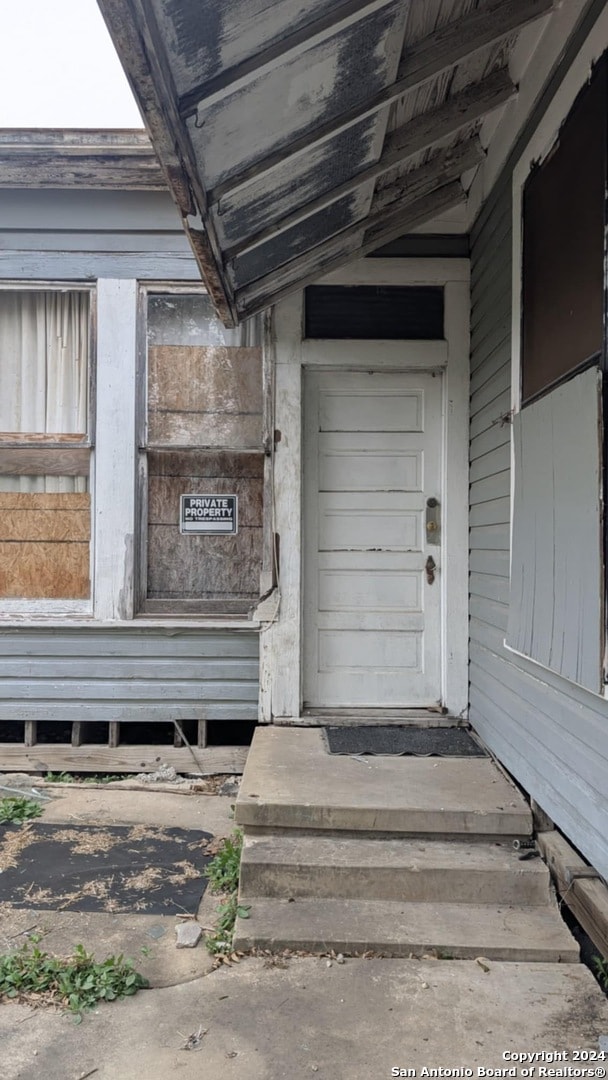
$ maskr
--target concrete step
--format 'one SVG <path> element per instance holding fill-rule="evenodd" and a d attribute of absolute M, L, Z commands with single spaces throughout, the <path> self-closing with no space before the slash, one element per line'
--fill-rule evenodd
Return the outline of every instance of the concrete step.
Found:
<path fill-rule="evenodd" d="M 254 829 L 357 832 L 422 836 L 515 837 L 531 835 L 532 819 L 527 802 L 489 758 L 426 758 L 377 756 L 359 757 L 329 755 L 320 728 L 258 728 L 251 746 L 236 805 L 236 824 Z"/>
<path fill-rule="evenodd" d="M 395 957 L 419 957 L 432 952 L 445 959 L 468 959 L 480 957 L 502 961 L 578 963 L 578 946 L 554 907 L 520 907 L 443 903 L 405 903 L 393 901 L 338 899 L 266 899 L 242 895 L 241 903 L 251 906 L 248 919 L 237 918 L 234 949 L 245 951 L 255 948 L 274 951 L 286 949 L 323 953 L 332 950 L 352 955 L 370 952 Z"/>
<path fill-rule="evenodd" d="M 241 864 L 241 891 L 249 897 L 340 898 L 428 902 L 477 903 L 531 905 L 549 904 L 551 898 L 549 873 L 542 859 L 521 862 L 511 845 L 432 840 L 347 838 L 339 836 L 282 836 L 246 836 Z"/>

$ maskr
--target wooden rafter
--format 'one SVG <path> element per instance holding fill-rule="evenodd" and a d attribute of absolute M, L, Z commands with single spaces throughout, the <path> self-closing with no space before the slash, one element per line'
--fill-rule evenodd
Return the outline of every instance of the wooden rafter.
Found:
<path fill-rule="evenodd" d="M 370 214 L 281 266 L 280 271 L 281 281 L 298 282 L 300 273 L 305 274 L 312 261 L 316 267 L 322 262 L 344 252 L 344 247 L 350 240 L 377 228 L 381 231 L 387 222 L 398 216 L 403 232 L 409 227 L 406 212 L 408 208 L 429 196 L 436 190 L 454 181 L 466 170 L 477 165 L 484 156 L 484 151 L 476 137 L 453 148 L 437 153 L 428 163 L 413 171 L 400 183 L 387 190 L 379 207 L 373 204 Z M 237 302 L 266 293 L 276 284 L 277 272 L 277 267 L 237 292 Z"/>
<path fill-rule="evenodd" d="M 504 104 L 518 92 L 504 68 L 475 84 L 469 86 L 438 107 L 414 118 L 386 138 L 384 150 L 379 161 L 355 174 L 346 181 L 249 237 L 245 237 L 225 251 L 225 258 L 230 261 L 290 228 L 354 191 L 360 186 L 376 179 L 396 166 L 404 163 L 416 154 Z"/>
<path fill-rule="evenodd" d="M 554 0 L 491 0 L 486 6 L 435 31 L 405 53 L 399 68 L 396 81 L 370 99 L 315 127 L 314 132 L 308 132 L 292 141 L 288 146 L 272 152 L 264 158 L 245 167 L 238 173 L 220 183 L 208 193 L 209 205 L 215 204 L 224 196 L 259 178 L 294 157 L 308 152 L 313 148 L 396 101 L 403 95 L 465 60 L 475 52 L 500 40 L 543 16 L 552 9 Z"/>
<path fill-rule="evenodd" d="M 352 25 L 366 16 L 386 6 L 391 0 L 344 0 L 331 10 L 268 46 L 259 52 L 216 76 L 194 87 L 179 99 L 178 108 L 183 120 L 197 113 L 199 108 L 206 108 L 232 93 L 236 92 L 274 68 L 279 63 L 285 63 L 302 52 L 303 48 L 309 49 Z"/>
<path fill-rule="evenodd" d="M 466 194 L 460 182 L 454 181 L 435 190 L 387 218 L 368 234 L 365 230 L 370 219 L 360 222 L 360 232 L 364 234 L 362 244 L 355 253 L 356 258 L 362 257 L 406 232 L 411 231 L 428 221 L 466 201 Z M 270 275 L 263 290 L 260 286 L 261 280 L 237 292 L 237 307 L 241 317 L 249 317 L 288 296 L 297 288 L 302 288 L 344 265 L 345 254 L 332 249 L 321 255 L 317 261 L 306 269 L 300 267 L 298 275 L 289 272 L 289 268 L 281 271 L 281 285 L 277 287 L 276 275 Z"/>

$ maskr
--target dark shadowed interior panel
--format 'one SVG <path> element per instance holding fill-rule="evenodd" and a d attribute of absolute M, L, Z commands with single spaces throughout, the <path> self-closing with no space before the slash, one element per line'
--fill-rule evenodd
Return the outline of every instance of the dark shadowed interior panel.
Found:
<path fill-rule="evenodd" d="M 345 339 L 435 340 L 444 338 L 444 307 L 443 288 L 434 286 L 311 286 L 305 290 L 305 334 L 306 338 Z"/>
<path fill-rule="evenodd" d="M 590 83 L 581 93 L 560 132 L 559 139 L 548 158 L 532 172 L 524 191 L 524 220 L 522 354 L 522 401 L 530 400 L 601 351 L 603 339 L 603 279 L 606 152 L 606 64 L 601 62 Z"/>

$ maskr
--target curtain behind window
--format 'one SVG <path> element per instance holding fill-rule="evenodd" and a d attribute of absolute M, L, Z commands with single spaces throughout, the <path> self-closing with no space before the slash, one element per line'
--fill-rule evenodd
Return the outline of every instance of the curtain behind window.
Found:
<path fill-rule="evenodd" d="M 7 434 L 87 434 L 89 349 L 89 296 L 87 292 L 29 291 L 0 291 L 0 432 Z M 86 478 L 28 477 L 0 477 L 0 489 L 7 491 L 86 492 Z"/>

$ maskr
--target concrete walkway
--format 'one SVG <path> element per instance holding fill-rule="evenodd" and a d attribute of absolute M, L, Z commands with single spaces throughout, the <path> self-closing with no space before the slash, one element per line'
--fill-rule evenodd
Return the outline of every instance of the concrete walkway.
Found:
<path fill-rule="evenodd" d="M 19 942 L 21 932 L 41 920 L 47 933 L 42 946 L 63 953 L 79 942 L 102 957 L 113 951 L 124 951 L 151 980 L 153 988 L 123 1002 L 100 1006 L 77 1026 L 66 1013 L 6 1003 L 0 1005 L 0 1080 L 173 1080 L 301 1080 L 385 1080 L 393 1068 L 414 1069 L 420 1078 L 422 1068 L 505 1068 L 504 1052 L 572 1052 L 574 1048 L 597 1050 L 599 1037 L 608 1035 L 608 1006 L 587 968 L 576 964 L 514 963 L 469 960 L 349 959 L 342 965 L 323 957 L 245 958 L 237 965 L 214 970 L 205 949 L 175 950 L 172 918 L 0 910 L 1 951 Z M 71 823 L 181 825 L 224 835 L 233 829 L 229 798 L 68 788 L 45 811 L 44 820 Z M 208 922 L 216 902 L 210 895 L 203 903 L 198 920 Z M 181 1049 L 200 1032 L 198 1049 Z"/>
<path fill-rule="evenodd" d="M 142 992 L 132 999 L 102 1007 L 77 1026 L 62 1014 L 10 1005 L 0 1007 L 1 1076 L 5 1080 L 80 1080 L 89 1075 L 97 1080 L 284 1080 L 385 1080 L 394 1067 L 414 1069 L 419 1078 L 424 1067 L 465 1068 L 506 1068 L 505 1053 L 570 1052 L 569 1065 L 575 1048 L 598 1050 L 598 1036 L 608 1034 L 607 1005 L 586 968 L 571 965 L 488 963 L 483 968 L 474 961 L 347 960 L 344 965 L 308 958 L 290 960 L 286 968 L 266 967 L 262 959 L 251 959 L 178 987 Z M 202 1037 L 199 1051 L 180 1049 L 200 1028 Z"/>

